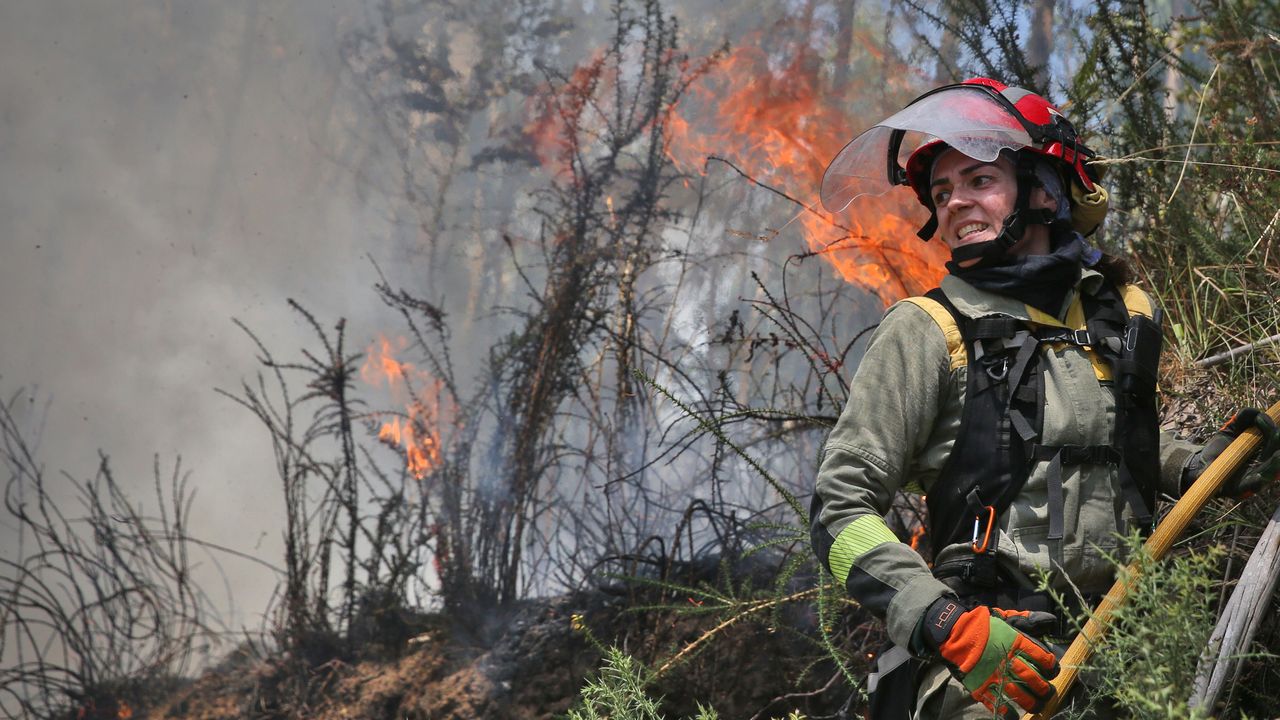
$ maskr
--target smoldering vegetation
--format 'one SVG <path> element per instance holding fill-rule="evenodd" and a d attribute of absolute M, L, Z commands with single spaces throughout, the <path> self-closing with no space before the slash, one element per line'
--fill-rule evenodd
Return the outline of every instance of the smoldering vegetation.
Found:
<path fill-rule="evenodd" d="M 301 297 L 289 309 L 314 338 L 302 349 L 281 348 L 255 327 L 240 326 L 261 367 L 240 386 L 221 389 L 270 438 L 275 467 L 260 480 L 277 484 L 284 499 L 283 558 L 268 558 L 281 580 L 262 628 L 220 628 L 213 602 L 194 586 L 187 519 L 193 495 L 178 475 L 156 498 L 165 511 L 148 515 L 122 492 L 104 455 L 100 475 L 84 483 L 89 533 L 78 532 L 80 515 L 55 527 L 27 509 L 54 505 L 35 470 L 14 474 L 10 507 L 24 542 L 7 612 L 5 654 L 20 657 L 22 672 L 5 679 L 14 712 L 111 714 L 147 703 L 141 688 L 191 672 L 207 643 L 244 643 L 243 653 L 291 658 L 262 711 L 288 713 L 306 706 L 315 689 L 313 670 L 336 658 L 402 653 L 421 612 L 443 612 L 460 625 L 478 627 L 520 601 L 594 587 L 619 592 L 633 577 L 648 582 L 714 577 L 718 563 L 741 563 L 752 548 L 774 543 L 750 562 L 781 569 L 805 544 L 785 520 L 798 521 L 818 434 L 844 401 L 838 374 L 857 334 L 837 325 L 875 312 L 877 298 L 833 276 L 829 264 L 767 224 L 818 216 L 809 204 L 768 190 L 769 182 L 811 184 L 844 128 L 822 127 L 824 146 L 814 151 L 801 136 L 753 157 L 723 146 L 711 162 L 707 150 L 736 136 L 730 120 L 761 108 L 715 108 L 714 100 L 768 72 L 769 52 L 739 57 L 712 36 L 700 52 L 684 46 L 678 18 L 654 4 L 622 4 L 585 17 L 555 5 L 461 7 L 382 3 L 340 35 L 340 56 L 369 116 L 350 118 L 350 139 L 332 159 L 367 180 L 366 191 L 381 198 L 402 245 L 373 261 L 374 293 L 388 307 L 386 326 L 355 331 L 342 318 L 316 316 Z M 27 558 L 32 537 L 52 538 L 53 554 L 76 558 L 105 539 L 131 547 L 127 570 L 72 560 L 60 579 L 70 589 L 106 573 L 103 597 L 84 601 L 113 619 L 83 626 L 115 637 L 103 658 L 83 651 L 93 640 L 61 639 L 60 619 L 82 612 L 78 593 L 48 602 L 40 621 L 22 594 L 45 583 L 58 562 Z M 807 45 L 814 19 L 777 13 L 776 39 L 791 48 L 773 56 L 789 64 L 765 91 L 781 100 L 814 104 L 822 69 Z M 14 425 L 8 435 L 16 457 L 28 457 L 31 440 Z M 835 306 L 848 309 L 816 325 L 800 317 Z M 787 272 L 806 288 L 798 294 L 777 283 Z M 126 632 L 134 622 L 154 630 L 140 637 Z M 792 80 L 813 85 L 798 98 Z M 752 465 L 770 478 L 750 480 Z M 138 605 L 153 608 L 143 625 Z"/>
<path fill-rule="evenodd" d="M 180 463 L 154 462 L 154 497 L 142 503 L 123 490 L 106 455 L 89 480 L 58 476 L 75 494 L 53 493 L 18 393 L 0 415 L 10 473 L 5 511 L 20 543 L 6 555 L 0 606 L 4 709 L 10 716 L 125 717 L 163 706 L 166 692 L 222 654 L 223 685 L 240 687 L 231 716 L 311 717 L 359 662 L 404 660 L 440 631 L 490 649 L 512 644 L 506 626 L 548 616 L 592 654 L 629 642 L 650 666 L 644 684 L 767 718 L 794 710 L 832 718 L 862 713 L 866 665 L 884 641 L 878 627 L 817 569 L 808 547 L 807 498 L 825 432 L 843 408 L 861 347 L 885 303 L 929 288 L 941 272 L 942 250 L 878 211 L 906 197 L 869 200 L 852 219 L 823 213 L 815 193 L 824 165 L 854 133 L 930 84 L 981 72 L 1079 102 L 1096 130 L 1111 130 L 1113 157 L 1170 145 L 1192 121 L 1125 90 L 1135 74 L 1123 47 L 1154 53 L 1161 37 L 1140 3 L 1064 8 L 1055 34 L 992 34 L 994 25 L 1021 26 L 1046 3 L 737 4 L 622 2 L 590 9 L 558 2 L 417 3 L 382 0 L 346 17 L 333 40 L 356 105 L 338 116 L 346 138 L 329 159 L 354 176 L 391 237 L 370 239 L 368 259 L 354 258 L 386 312 L 377 328 L 315 311 L 315 298 L 279 299 L 309 340 L 293 348 L 252 323 L 236 321 L 247 368 L 244 382 L 218 391 L 269 439 L 273 463 L 253 479 L 277 488 L 285 511 L 270 530 L 281 537 L 281 556 L 254 558 L 272 567 L 279 583 L 259 627 L 224 627 L 214 591 L 195 582 L 197 565 L 252 553 L 247 547 L 212 547 L 189 530 L 199 506 Z M 1134 165 L 1118 164 L 1117 216 L 1104 241 L 1133 252 L 1157 286 L 1180 266 L 1141 254 L 1168 231 L 1137 186 Z M 724 642 L 744 668 L 756 641 L 732 634 L 741 627 L 768 636 L 779 671 L 750 710 L 732 704 L 735 688 L 702 664 Z M 1250 175 L 1241 182 L 1243 236 L 1259 229 L 1269 177 Z M 898 498 L 890 525 L 927 554 L 917 497 Z M 1205 74 L 1191 55 L 1166 74 L 1139 76 L 1178 107 L 1187 101 L 1171 81 Z M 545 716 L 568 708 L 566 696 L 535 708 L 507 707 L 511 717 Z M 1270 254 L 1245 295 L 1275 288 Z M 385 716 L 432 716 L 395 695 Z M 603 607 L 636 609 L 643 620 L 623 623 Z M 1222 257 L 1239 237 L 1204 245 Z M 1257 394 L 1267 369 L 1242 379 Z"/>

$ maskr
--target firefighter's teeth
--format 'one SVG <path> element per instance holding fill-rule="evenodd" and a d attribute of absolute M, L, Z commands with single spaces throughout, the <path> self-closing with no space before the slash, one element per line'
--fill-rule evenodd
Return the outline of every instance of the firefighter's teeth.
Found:
<path fill-rule="evenodd" d="M 981 223 L 972 223 L 961 227 L 958 232 L 958 236 L 961 238 L 976 232 L 980 232 L 987 229 L 988 225 Z"/>

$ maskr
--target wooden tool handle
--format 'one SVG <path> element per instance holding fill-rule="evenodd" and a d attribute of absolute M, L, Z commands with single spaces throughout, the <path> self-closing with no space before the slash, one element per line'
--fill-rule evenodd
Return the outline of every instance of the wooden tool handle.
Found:
<path fill-rule="evenodd" d="M 1154 560 L 1162 559 L 1208 501 L 1216 496 L 1223 483 L 1251 456 L 1260 441 L 1260 434 L 1255 427 L 1237 437 L 1219 457 L 1208 467 L 1162 520 L 1144 544 L 1144 551 Z M 1057 694 L 1040 713 L 1023 715 L 1023 720 L 1049 720 L 1076 680 L 1080 670 L 1106 632 L 1115 610 L 1123 604 L 1141 572 L 1138 564 L 1133 562 L 1113 585 L 1081 631 L 1068 648 L 1060 663 L 1060 673 L 1052 682 Z M 1280 400 L 1266 412 L 1280 425 Z"/>

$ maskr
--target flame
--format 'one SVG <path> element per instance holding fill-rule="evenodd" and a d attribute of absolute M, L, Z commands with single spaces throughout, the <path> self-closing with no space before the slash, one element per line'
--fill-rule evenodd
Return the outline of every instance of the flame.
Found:
<path fill-rule="evenodd" d="M 664 118 L 667 156 L 683 175 L 705 173 L 708 157 L 716 156 L 734 164 L 741 172 L 794 198 L 803 206 L 779 228 L 740 234 L 769 241 L 791 226 L 803 235 L 809 251 L 830 263 L 841 277 L 878 295 L 886 304 L 908 294 L 917 294 L 937 284 L 949 255 L 941 243 L 923 243 L 915 236 L 918 226 L 905 219 L 921 212 L 910 192 L 894 192 L 884 197 L 859 202 L 851 211 L 834 218 L 822 209 L 817 193 L 825 166 L 857 132 L 901 106 L 919 90 L 919 71 L 893 62 L 869 32 L 859 29 L 853 36 L 860 49 L 856 64 L 876 66 L 863 74 L 856 67 L 842 87 L 836 88 L 813 51 L 803 44 L 787 47 L 776 32 L 747 38 L 689 86 L 672 112 Z M 598 50 L 558 87 L 539 94 L 525 133 L 544 168 L 562 178 L 581 154 L 568 128 L 579 127 L 578 138 L 599 137 L 609 110 L 616 70 Z M 612 220 L 612 197 L 605 200 Z M 858 107 L 859 117 L 846 110 Z"/>
<path fill-rule="evenodd" d="M 386 387 L 392 395 L 392 401 L 404 407 L 403 413 L 382 424 L 378 432 L 378 440 L 401 449 L 405 457 L 407 469 L 418 479 L 422 479 L 441 462 L 443 446 L 440 429 L 447 426 L 454 414 L 452 406 L 441 399 L 443 383 L 426 372 L 417 369 L 414 365 L 397 360 L 394 356 L 407 348 L 408 340 L 401 336 L 393 340 L 382 335 L 369 346 L 361 372 L 362 380 L 374 387 Z"/>
<path fill-rule="evenodd" d="M 911 549 L 919 551 L 919 545 L 926 533 L 926 528 L 922 525 L 918 525 L 913 529 L 909 544 Z"/>
<path fill-rule="evenodd" d="M 588 137 L 601 134 L 605 120 L 601 113 L 607 110 L 592 99 L 601 82 L 608 82 L 609 70 L 603 50 L 597 50 L 590 59 L 578 65 L 562 87 L 554 89 L 545 87 L 531 98 L 529 110 L 530 120 L 523 129 L 523 133 L 531 142 L 533 152 L 541 165 L 558 177 L 568 173 L 574 160 L 576 139 L 568 129 L 576 126 Z"/>
<path fill-rule="evenodd" d="M 133 711 L 128 704 L 120 700 L 117 712 L 117 717 L 120 720 L 127 720 L 133 717 Z"/>
<path fill-rule="evenodd" d="M 406 348 L 407 340 L 402 337 L 397 338 L 398 347 L 392 348 L 392 342 L 384 336 L 380 336 L 379 340 L 370 346 L 366 354 L 366 361 L 361 370 L 361 375 L 365 382 L 379 388 L 385 380 L 389 387 L 395 387 L 397 383 L 404 383 L 406 376 L 406 368 L 412 372 L 412 366 L 399 363 L 393 354 Z"/>
<path fill-rule="evenodd" d="M 853 118 L 844 108 L 853 101 L 860 105 L 863 96 L 914 94 L 909 84 L 916 73 L 906 66 L 894 74 L 898 87 L 882 88 L 834 87 L 822 76 L 820 64 L 803 51 L 779 69 L 770 69 L 770 55 L 760 48 L 746 44 L 733 51 L 702 80 L 692 86 L 669 122 L 668 155 L 677 167 L 687 172 L 700 168 L 711 155 L 723 158 L 751 177 L 791 196 L 805 206 L 782 227 L 797 223 L 811 252 L 829 261 L 843 279 L 876 293 L 886 304 L 908 294 L 916 294 L 938 284 L 948 253 L 941 243 L 922 243 L 916 236 L 917 227 L 905 219 L 920 213 L 913 196 L 905 191 L 860 201 L 853 209 L 857 217 L 832 217 L 822 209 L 817 193 L 826 164 L 861 130 L 887 113 L 873 107 L 866 118 Z M 879 52 L 867 35 L 859 38 L 868 54 Z"/>
<path fill-rule="evenodd" d="M 408 469 L 419 479 L 423 478 L 431 468 L 439 464 L 441 458 L 439 437 L 431 434 L 423 434 L 420 438 L 415 429 L 415 421 L 420 413 L 419 407 L 410 406 L 410 418 L 403 421 L 399 418 L 394 418 L 391 422 L 383 424 L 378 435 L 379 439 L 394 445 L 401 446 L 404 450 Z"/>

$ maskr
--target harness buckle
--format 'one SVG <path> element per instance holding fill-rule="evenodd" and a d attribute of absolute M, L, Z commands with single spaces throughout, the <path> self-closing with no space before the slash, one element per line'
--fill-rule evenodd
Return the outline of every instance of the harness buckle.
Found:
<path fill-rule="evenodd" d="M 975 515 L 974 519 L 973 532 L 971 546 L 975 554 L 983 554 L 989 550 L 992 531 L 996 518 L 996 514 L 994 506 L 986 504 L 985 509 L 987 513 L 985 532 L 980 532 L 982 521 L 981 515 Z M 980 534 L 982 539 L 980 544 L 979 541 Z"/>
<path fill-rule="evenodd" d="M 1094 341 L 1087 329 L 1077 329 L 1072 332 L 1074 344 L 1081 346 L 1090 346 L 1094 345 Z"/>

